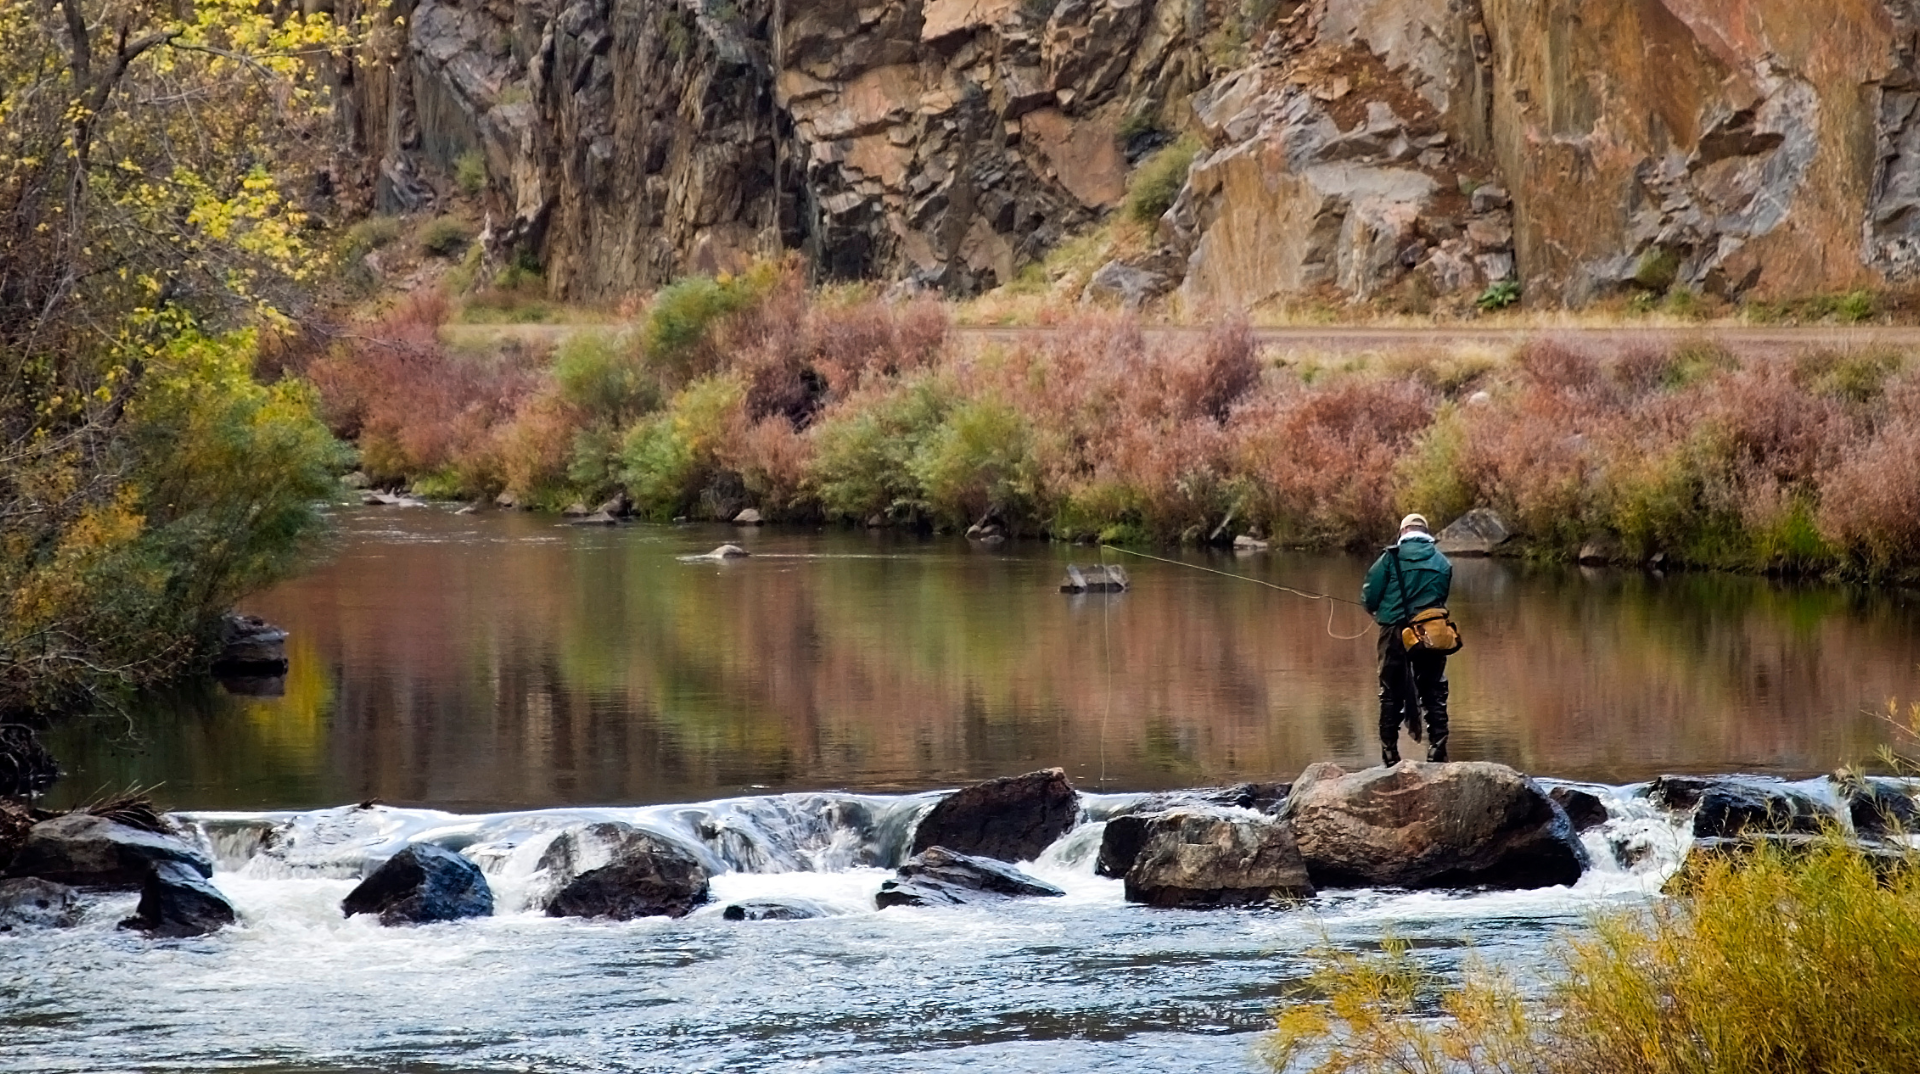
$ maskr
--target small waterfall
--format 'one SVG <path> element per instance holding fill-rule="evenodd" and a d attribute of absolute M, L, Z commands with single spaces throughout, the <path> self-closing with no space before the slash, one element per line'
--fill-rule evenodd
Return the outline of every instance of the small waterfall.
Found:
<path fill-rule="evenodd" d="M 711 874 L 813 874 L 890 869 L 905 859 L 912 826 L 944 792 L 901 796 L 814 793 L 739 797 L 696 803 L 627 808 L 569 808 L 468 815 L 369 804 L 287 813 L 186 813 L 175 816 L 223 871 L 257 879 L 359 878 L 407 844 L 420 841 L 462 851 L 493 879 L 508 911 L 534 904 L 544 891 L 539 861 L 556 836 L 571 826 L 604 821 L 631 825 L 676 843 L 695 853 Z M 1611 785 L 1543 780 L 1542 787 L 1567 786 L 1598 796 L 1608 813 L 1608 822 L 1582 835 L 1593 865 L 1580 889 L 1653 891 L 1682 864 L 1693 842 L 1691 816 L 1657 807 L 1649 799 L 1650 784 Z M 1082 823 L 1035 860 L 1037 869 L 1061 875 L 1091 874 L 1107 819 L 1141 802 L 1142 795 L 1083 793 Z M 1847 820 L 1845 798 L 1826 777 L 1790 783 L 1760 777 L 1742 777 L 1805 796 Z"/>

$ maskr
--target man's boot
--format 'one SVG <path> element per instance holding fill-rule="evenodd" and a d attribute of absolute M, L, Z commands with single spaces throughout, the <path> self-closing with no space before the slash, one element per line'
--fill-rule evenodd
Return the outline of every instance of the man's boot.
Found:
<path fill-rule="evenodd" d="M 1401 758 L 1397 748 L 1397 738 L 1394 742 L 1382 742 L 1382 760 L 1384 766 L 1391 767 L 1400 762 Z"/>
<path fill-rule="evenodd" d="M 1428 688 L 1424 698 L 1426 721 L 1429 739 L 1427 761 L 1441 763 L 1449 761 L 1448 742 L 1450 723 L 1448 712 L 1449 684 L 1443 679 Z"/>

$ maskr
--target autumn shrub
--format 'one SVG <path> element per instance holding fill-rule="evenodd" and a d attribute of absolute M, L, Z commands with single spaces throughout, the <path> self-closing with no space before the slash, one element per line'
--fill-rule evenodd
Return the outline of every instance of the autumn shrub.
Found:
<path fill-rule="evenodd" d="M 451 258 L 466 252 L 474 236 L 472 226 L 463 220 L 449 216 L 441 216 L 430 221 L 421 231 L 419 238 L 420 249 L 425 254 L 441 258 Z"/>
<path fill-rule="evenodd" d="M 456 355 L 439 343 L 437 329 L 446 316 L 447 302 L 436 294 L 413 295 L 363 333 L 347 336 L 307 367 L 309 375 L 320 390 L 324 416 L 337 435 L 359 443 L 365 470 L 379 480 L 395 482 L 449 472 L 458 479 L 453 485 L 466 495 L 498 490 L 503 481 L 501 460 L 495 455 L 496 434 L 539 387 L 543 377 L 541 357 L 516 343 L 475 356 Z"/>
<path fill-rule="evenodd" d="M 1185 182 L 1200 145 L 1193 137 L 1187 136 L 1156 152 L 1136 169 L 1129 181 L 1125 207 L 1127 215 L 1136 221 L 1150 223 L 1157 220 L 1171 208 Z"/>
<path fill-rule="evenodd" d="M 908 469 L 936 518 L 947 524 L 962 527 L 992 510 L 1015 520 L 1030 520 L 1039 496 L 1032 424 L 1018 409 L 994 396 L 958 402 L 924 439 L 908 463 Z"/>
<path fill-rule="evenodd" d="M 696 276 L 679 279 L 658 291 L 640 327 L 641 345 L 649 362 L 674 386 L 715 371 L 724 358 L 714 336 L 725 318 L 746 309 L 781 283 L 783 272 L 780 264 L 760 263 L 744 275 Z"/>
<path fill-rule="evenodd" d="M 1262 1053 L 1272 1068 L 1368 1072 L 1800 1073 L 1821 1072 L 1909 1072 L 1920 1056 L 1920 866 L 1879 863 L 1840 838 L 1805 851 L 1761 843 L 1744 858 L 1719 860 L 1688 876 L 1683 895 L 1631 912 L 1602 915 L 1554 949 L 1545 970 L 1516 971 L 1471 962 L 1458 985 L 1446 986 L 1428 972 L 1406 941 L 1391 941 L 1373 956 L 1323 950 L 1303 990 L 1281 1006 Z"/>

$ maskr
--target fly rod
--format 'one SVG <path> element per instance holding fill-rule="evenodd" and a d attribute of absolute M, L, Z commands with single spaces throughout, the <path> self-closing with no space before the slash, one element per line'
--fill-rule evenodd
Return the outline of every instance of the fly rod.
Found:
<path fill-rule="evenodd" d="M 1329 617 L 1326 630 L 1330 637 L 1340 640 L 1359 640 L 1373 628 L 1369 627 L 1354 635 L 1340 635 L 1333 630 L 1334 616 L 1337 609 L 1334 605 L 1343 603 L 1364 609 L 1364 605 L 1352 600 L 1326 594 L 1308 592 L 1272 582 L 1185 562 L 1121 548 L 1101 541 L 1100 548 L 1139 558 L 1187 568 L 1265 587 L 1290 594 L 1308 600 L 1329 600 Z"/>

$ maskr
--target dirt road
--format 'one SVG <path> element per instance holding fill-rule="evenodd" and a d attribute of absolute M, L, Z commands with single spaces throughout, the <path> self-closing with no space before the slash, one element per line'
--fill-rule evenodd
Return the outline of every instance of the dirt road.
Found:
<path fill-rule="evenodd" d="M 1669 348 L 1686 341 L 1715 341 L 1745 356 L 1789 357 L 1818 349 L 1853 351 L 1876 347 L 1920 351 L 1920 326 L 1862 326 L 1768 327 L 1704 325 L 1672 327 L 1589 327 L 1544 325 L 1531 327 L 1481 327 L 1465 326 L 1407 327 L 1329 326 L 1256 328 L 1253 333 L 1266 351 L 1279 353 L 1345 355 L 1412 349 L 1449 349 L 1478 346 L 1505 348 L 1535 339 L 1561 341 L 1589 350 L 1611 353 L 1633 350 Z M 579 331 L 613 332 L 622 328 L 617 324 L 454 324 L 444 327 L 442 336 L 452 345 L 476 345 L 506 340 L 550 346 Z M 1064 337 L 1074 331 L 1058 327 L 957 327 L 959 337 L 978 346 L 999 345 L 1003 347 Z M 1156 326 L 1143 331 L 1151 343 L 1170 345 L 1204 336 L 1205 328 Z"/>

